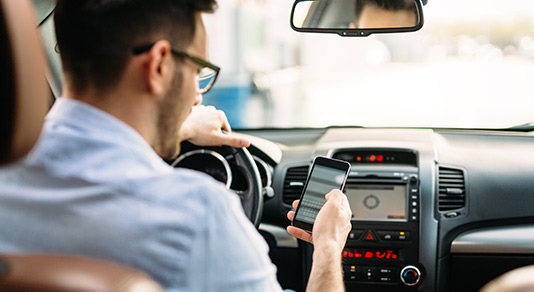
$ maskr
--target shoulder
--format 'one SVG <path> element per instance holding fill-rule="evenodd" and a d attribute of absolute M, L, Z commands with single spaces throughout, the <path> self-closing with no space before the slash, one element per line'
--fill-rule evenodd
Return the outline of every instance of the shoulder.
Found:
<path fill-rule="evenodd" d="M 186 203 L 191 203 L 198 204 L 204 209 L 209 208 L 214 205 L 225 205 L 239 200 L 236 194 L 228 189 L 221 183 L 206 174 L 186 169 L 173 169 L 173 171 L 162 174 L 158 174 L 133 181 L 133 188 L 137 190 L 136 192 L 141 198 L 173 208 L 182 206 Z"/>

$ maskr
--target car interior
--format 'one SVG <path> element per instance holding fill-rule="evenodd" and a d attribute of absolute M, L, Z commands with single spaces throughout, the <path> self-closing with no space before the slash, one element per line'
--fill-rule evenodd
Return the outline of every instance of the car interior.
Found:
<path fill-rule="evenodd" d="M 532 291 L 534 276 L 534 129 L 532 115 L 534 88 L 528 79 L 534 74 L 534 6 L 528 0 L 515 0 L 506 7 L 498 1 L 475 1 L 478 5 L 449 0 L 406 1 L 415 20 L 413 24 L 358 26 L 354 0 L 298 0 L 282 5 L 276 1 L 228 1 L 219 2 L 219 10 L 206 24 L 230 29 L 236 50 L 209 51 L 212 58 L 224 65 L 226 59 L 240 63 L 204 98 L 204 104 L 212 104 L 226 112 L 236 134 L 251 140 L 251 146 L 246 149 L 227 147 L 200 147 L 184 141 L 179 156 L 167 162 L 174 167 L 185 167 L 206 173 L 227 186 L 241 197 L 245 212 L 269 245 L 269 256 L 278 269 L 277 277 L 283 288 L 304 292 L 311 268 L 313 245 L 297 240 L 286 231 L 289 221 L 286 216 L 293 201 L 300 198 L 314 157 L 323 156 L 350 162 L 351 168 L 344 190 L 353 212 L 352 225 L 342 256 L 346 291 Z M 0 34 L 2 51 L 1 62 L 2 76 L 14 76 L 13 80 L 1 80 L 7 93 L 0 110 L 7 130 L 2 129 L 1 164 L 13 163 L 27 153 L 35 142 L 47 107 L 61 95 L 61 67 L 55 41 L 53 20 L 54 0 L 13 1 L 1 0 Z M 24 269 L 15 278 L 45 280 L 56 279 L 68 288 L 54 286 L 41 291 L 83 291 L 68 285 L 80 283 L 81 274 L 93 274 L 96 282 L 105 284 L 87 287 L 86 291 L 161 291 L 160 287 L 143 273 L 116 264 L 83 258 L 54 255 L 27 255 Z M 14 290 L 27 284 L 11 281 L 20 256 L 0 255 L 0 290 L 32 291 L 36 288 Z M 278 63 L 276 71 L 260 60 L 267 51 L 273 53 Z M 255 52 L 250 54 L 240 47 L 249 37 Z M 258 15 L 264 16 L 263 22 L 248 26 L 245 20 L 258 19 Z M 58 259 L 71 273 L 53 268 Z M 282 16 L 267 12 L 267 8 L 284 9 Z M 256 68 L 243 79 L 242 67 Z M 428 63 L 418 64 L 416 54 L 423 54 Z M 283 25 L 287 32 L 277 34 L 270 31 Z M 45 50 L 40 50 L 39 40 L 34 32 L 39 32 Z M 363 72 L 346 67 L 361 64 Z M 476 61 L 468 66 L 462 63 L 470 57 Z M 245 56 L 246 62 L 236 61 L 235 55 Z M 97 273 L 107 268 L 115 269 L 113 273 Z M 33 69 L 17 69 L 22 60 L 31 61 L 19 66 Z M 353 61 L 361 56 L 367 64 Z M 433 46 L 421 49 L 422 42 Z M 78 275 L 74 271 L 78 266 L 82 267 Z"/>

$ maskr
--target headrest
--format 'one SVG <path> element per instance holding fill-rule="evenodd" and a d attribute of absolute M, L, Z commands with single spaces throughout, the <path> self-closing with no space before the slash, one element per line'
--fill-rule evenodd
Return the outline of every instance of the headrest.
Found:
<path fill-rule="evenodd" d="M 30 151 L 38 138 L 48 107 L 50 93 L 45 74 L 46 68 L 45 54 L 37 28 L 35 14 L 30 0 L 0 0 L 0 56 L 0 70 L 1 74 L 0 89 L 0 165 L 17 161 Z"/>

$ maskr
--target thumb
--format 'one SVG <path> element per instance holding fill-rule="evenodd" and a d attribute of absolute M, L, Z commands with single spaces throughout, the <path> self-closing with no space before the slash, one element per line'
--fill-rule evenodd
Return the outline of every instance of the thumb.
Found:
<path fill-rule="evenodd" d="M 338 189 L 332 189 L 325 197 L 325 198 L 327 201 L 331 200 L 336 201 L 334 200 L 339 200 L 343 197 L 340 197 L 343 195 L 341 191 Z"/>

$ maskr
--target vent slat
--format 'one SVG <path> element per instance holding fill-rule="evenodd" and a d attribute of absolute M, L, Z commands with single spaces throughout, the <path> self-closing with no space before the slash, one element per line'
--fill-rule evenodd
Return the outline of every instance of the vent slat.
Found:
<path fill-rule="evenodd" d="M 441 179 L 440 177 L 440 182 L 445 183 L 451 183 L 455 184 L 459 183 L 463 183 L 463 178 L 453 179 Z"/>
<path fill-rule="evenodd" d="M 438 167 L 438 210 L 442 212 L 447 212 L 452 210 L 456 210 L 465 207 L 466 202 L 465 187 L 465 179 L 463 171 L 461 169 L 457 169 L 445 167 Z"/>
<path fill-rule="evenodd" d="M 303 189 L 306 180 L 308 175 L 309 166 L 302 166 L 298 167 L 288 168 L 284 181 L 283 198 L 283 202 L 291 205 L 293 201 L 299 199 Z"/>
<path fill-rule="evenodd" d="M 461 184 L 442 184 L 439 186 L 439 190 L 441 191 L 445 191 L 453 189 L 458 189 L 462 190 L 465 189 L 465 185 Z"/>

